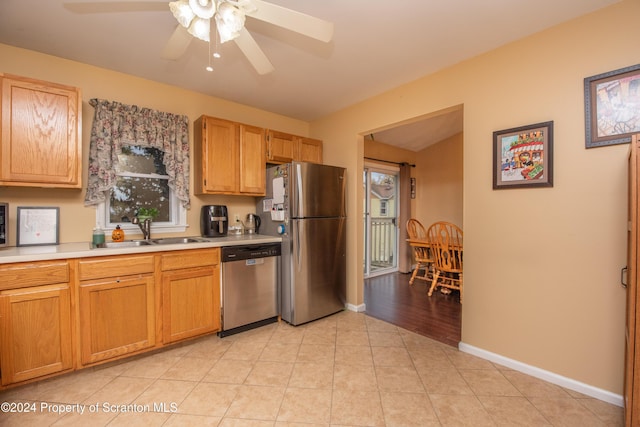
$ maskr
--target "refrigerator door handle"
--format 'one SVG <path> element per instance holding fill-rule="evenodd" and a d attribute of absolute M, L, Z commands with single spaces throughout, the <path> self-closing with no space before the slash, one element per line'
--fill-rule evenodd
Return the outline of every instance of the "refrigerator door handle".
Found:
<path fill-rule="evenodd" d="M 304 217 L 305 215 L 304 203 L 303 194 L 302 188 L 304 183 L 302 176 L 301 165 L 297 163 L 293 165 L 295 165 L 296 179 L 296 186 L 297 198 L 295 202 L 295 215 L 298 217 Z"/>
<path fill-rule="evenodd" d="M 296 269 L 297 272 L 301 271 L 302 267 L 301 246 L 301 241 L 305 239 L 301 235 L 303 229 L 300 225 L 298 221 L 294 221 L 293 226 L 295 227 L 294 234 L 296 240 L 294 244 L 296 251 L 295 255 Z"/>

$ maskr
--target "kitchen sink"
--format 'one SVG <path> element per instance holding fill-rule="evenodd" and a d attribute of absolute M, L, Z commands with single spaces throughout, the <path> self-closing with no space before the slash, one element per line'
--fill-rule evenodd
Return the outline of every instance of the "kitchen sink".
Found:
<path fill-rule="evenodd" d="M 147 240 L 131 240 L 120 242 L 106 242 L 93 246 L 94 249 L 107 248 L 113 249 L 118 248 L 123 248 L 158 245 L 180 244 L 197 243 L 207 242 L 209 240 L 198 237 L 177 237 L 173 238 L 162 238 Z"/>
<path fill-rule="evenodd" d="M 108 248 L 112 249 L 117 248 L 125 248 L 132 247 L 147 246 L 153 244 L 149 241 L 141 240 L 132 240 L 134 241 L 112 242 L 106 242 L 95 245 L 94 248 L 98 249 L 103 248 Z"/>
<path fill-rule="evenodd" d="M 176 237 L 174 238 L 168 238 L 152 239 L 150 242 L 153 244 L 157 244 L 161 245 L 166 244 L 176 244 L 199 243 L 206 242 L 208 240 L 197 237 Z"/>

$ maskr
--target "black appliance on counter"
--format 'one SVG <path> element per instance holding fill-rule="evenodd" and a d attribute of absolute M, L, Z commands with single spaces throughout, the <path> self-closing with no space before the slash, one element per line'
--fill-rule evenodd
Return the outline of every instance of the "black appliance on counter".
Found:
<path fill-rule="evenodd" d="M 201 207 L 201 233 L 202 237 L 220 237 L 227 236 L 228 232 L 228 213 L 226 205 L 206 205 Z"/>
<path fill-rule="evenodd" d="M 8 217 L 9 213 L 8 210 L 9 208 L 7 203 L 0 203 L 0 247 L 4 247 L 8 245 L 8 226 L 9 228 L 8 221 L 9 221 Z"/>

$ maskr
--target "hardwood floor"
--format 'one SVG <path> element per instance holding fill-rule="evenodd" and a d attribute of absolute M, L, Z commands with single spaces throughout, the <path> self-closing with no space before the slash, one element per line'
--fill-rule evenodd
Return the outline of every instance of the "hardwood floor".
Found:
<path fill-rule="evenodd" d="M 461 337 L 461 305 L 459 301 L 459 292 L 455 291 L 448 295 L 442 294 L 439 290 L 435 291 L 431 297 L 427 296 L 428 286 L 426 282 L 417 280 L 410 287 L 409 282 L 411 274 L 397 273 L 393 273 L 366 279 L 364 285 L 364 299 L 367 315 L 377 318 L 452 346 L 457 347 Z"/>

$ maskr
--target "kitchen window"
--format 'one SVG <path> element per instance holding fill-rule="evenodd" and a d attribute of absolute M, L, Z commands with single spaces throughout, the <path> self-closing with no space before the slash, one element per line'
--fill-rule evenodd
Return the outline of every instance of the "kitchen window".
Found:
<path fill-rule="evenodd" d="M 126 146 L 118 156 L 118 163 L 116 167 L 116 179 L 110 199 L 97 206 L 100 213 L 97 219 L 98 224 L 108 229 L 112 229 L 119 225 L 127 232 L 135 233 L 139 232 L 138 226 L 131 224 L 131 220 L 136 214 L 139 207 L 157 208 L 159 213 L 152 223 L 152 229 L 161 232 L 184 231 L 186 222 L 186 210 L 181 208 L 179 201 L 169 185 L 169 176 L 163 161 L 164 153 L 157 148 L 136 146 Z"/>
<path fill-rule="evenodd" d="M 118 225 L 134 234 L 140 233 L 138 226 L 130 223 L 140 207 L 159 209 L 159 214 L 152 223 L 152 232 L 182 232 L 186 230 L 186 213 L 189 206 L 189 154 L 188 117 L 171 114 L 131 105 L 91 98 L 90 103 L 95 109 L 90 143 L 88 185 L 84 204 L 96 206 L 96 225 L 108 229 L 113 229 Z"/>

